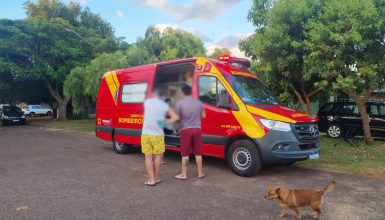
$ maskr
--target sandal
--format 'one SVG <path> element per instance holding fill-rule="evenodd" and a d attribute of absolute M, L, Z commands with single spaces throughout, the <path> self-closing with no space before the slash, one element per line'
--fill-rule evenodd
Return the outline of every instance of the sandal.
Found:
<path fill-rule="evenodd" d="M 187 180 L 188 179 L 186 175 L 186 177 L 181 175 L 182 174 L 177 174 L 179 175 L 173 176 L 177 179 L 182 180 Z"/>
<path fill-rule="evenodd" d="M 155 184 L 150 184 L 147 180 L 144 184 L 144 185 L 149 186 L 155 186 L 157 184 L 153 183 Z"/>
<path fill-rule="evenodd" d="M 200 176 L 197 177 L 202 179 L 205 178 L 206 175 L 204 174 Z"/>
<path fill-rule="evenodd" d="M 160 180 L 155 181 L 155 184 L 158 184 L 163 182 L 165 180 L 161 179 L 158 179 Z"/>

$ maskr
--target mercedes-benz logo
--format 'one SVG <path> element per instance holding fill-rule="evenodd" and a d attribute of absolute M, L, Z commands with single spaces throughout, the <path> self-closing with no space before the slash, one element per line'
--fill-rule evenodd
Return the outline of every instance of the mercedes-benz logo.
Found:
<path fill-rule="evenodd" d="M 309 130 L 311 135 L 311 136 L 316 137 L 318 136 L 318 130 L 317 132 L 314 126 L 310 126 Z"/>

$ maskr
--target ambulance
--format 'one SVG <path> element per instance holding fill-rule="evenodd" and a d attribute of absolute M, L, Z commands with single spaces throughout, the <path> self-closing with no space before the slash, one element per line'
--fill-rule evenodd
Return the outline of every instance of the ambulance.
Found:
<path fill-rule="evenodd" d="M 144 100 L 149 97 L 154 88 L 159 88 L 163 99 L 170 98 L 172 108 L 181 97 L 181 87 L 186 84 L 192 85 L 192 96 L 200 100 L 204 105 L 206 117 L 202 119 L 202 147 L 203 155 L 225 159 L 233 172 L 241 176 L 252 176 L 259 172 L 263 165 L 288 165 L 300 161 L 310 159 L 318 159 L 320 148 L 318 127 L 315 118 L 282 105 L 277 100 L 258 78 L 248 70 L 251 62 L 246 59 L 232 57 L 225 55 L 216 59 L 200 58 L 189 58 L 121 69 L 105 73 L 101 80 L 97 98 L 96 115 L 96 136 L 101 139 L 112 142 L 113 148 L 117 154 L 125 154 L 131 152 L 134 147 L 140 147 L 140 139 L 143 122 Z M 176 133 L 165 134 L 166 150 L 180 151 L 180 138 Z"/>

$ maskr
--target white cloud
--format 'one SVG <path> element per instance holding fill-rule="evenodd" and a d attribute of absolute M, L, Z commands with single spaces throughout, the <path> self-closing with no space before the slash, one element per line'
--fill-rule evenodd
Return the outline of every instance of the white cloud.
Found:
<path fill-rule="evenodd" d="M 176 24 L 157 24 L 153 26 L 162 33 L 164 32 L 166 28 L 179 29 L 189 32 L 195 36 L 196 37 L 200 39 L 204 42 L 212 42 L 212 39 L 211 39 L 205 34 L 204 33 L 193 28 L 184 28 L 180 27 Z"/>
<path fill-rule="evenodd" d="M 207 49 L 207 54 L 211 54 L 214 52 L 215 48 L 226 48 L 230 50 L 231 56 L 239 57 L 244 58 L 246 57 L 244 52 L 240 51 L 239 46 L 239 41 L 244 39 L 251 35 L 251 33 L 246 33 L 248 34 L 239 34 L 227 36 L 223 38 L 217 42 L 208 46 Z"/>
<path fill-rule="evenodd" d="M 123 12 L 119 10 L 119 12 L 118 10 L 116 14 L 119 18 L 123 18 L 122 19 L 126 17 L 124 13 Z"/>
<path fill-rule="evenodd" d="M 88 0 L 77 0 L 75 1 L 82 5 L 85 5 L 86 4 Z"/>
<path fill-rule="evenodd" d="M 214 41 L 212 39 L 207 36 L 209 35 L 204 34 L 204 33 L 193 28 L 187 28 L 189 29 L 184 29 L 187 31 L 191 33 L 195 36 L 202 40 L 202 41 L 206 43 L 210 43 Z"/>
<path fill-rule="evenodd" d="M 174 24 L 157 24 L 153 26 L 156 28 L 154 29 L 156 29 L 161 33 L 162 33 L 168 28 L 177 29 L 178 27 L 178 25 Z"/>
<path fill-rule="evenodd" d="M 138 4 L 144 4 L 148 6 L 148 7 L 152 7 L 171 15 L 173 17 L 178 21 L 195 20 L 207 21 L 212 19 L 242 0 L 194 0 L 192 4 L 188 5 L 174 4 L 171 3 L 167 0 L 133 0 Z"/>

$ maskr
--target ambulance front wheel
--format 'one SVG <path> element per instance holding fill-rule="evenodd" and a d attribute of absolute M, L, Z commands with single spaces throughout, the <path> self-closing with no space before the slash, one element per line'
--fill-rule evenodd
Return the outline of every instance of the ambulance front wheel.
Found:
<path fill-rule="evenodd" d="M 113 138 L 113 148 L 116 153 L 121 154 L 127 154 L 131 152 L 132 152 L 132 146 L 128 144 L 123 143 L 115 141 L 115 138 Z"/>
<path fill-rule="evenodd" d="M 227 161 L 229 165 L 232 169 L 237 175 L 249 177 L 254 175 L 260 171 L 262 167 L 262 163 L 261 158 L 259 151 L 254 143 L 248 140 L 237 140 L 231 144 L 227 152 Z"/>

